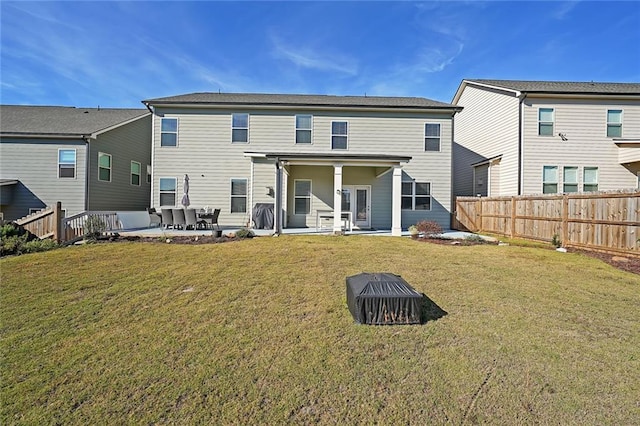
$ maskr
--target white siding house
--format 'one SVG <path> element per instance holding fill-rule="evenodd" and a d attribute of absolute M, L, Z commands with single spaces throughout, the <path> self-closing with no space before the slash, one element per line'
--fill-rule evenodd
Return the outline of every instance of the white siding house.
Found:
<path fill-rule="evenodd" d="M 361 228 L 389 229 L 395 234 L 422 219 L 435 220 L 448 229 L 451 209 L 452 116 L 460 109 L 452 105 L 421 98 L 399 98 L 299 95 L 196 93 L 143 101 L 153 112 L 153 166 L 152 205 L 157 208 L 177 206 L 181 202 L 183 176 L 189 175 L 189 198 L 193 207 L 221 208 L 219 224 L 231 226 L 251 226 L 253 206 L 259 203 L 274 203 L 276 233 L 283 227 L 315 227 L 320 217 L 329 215 L 329 224 L 336 233 L 343 228 L 343 217 L 350 217 L 353 226 Z"/>
<path fill-rule="evenodd" d="M 454 161 L 454 195 L 505 196 L 544 193 L 586 192 L 637 188 L 640 169 L 640 83 L 581 83 L 493 80 L 463 80 L 456 93 L 452 103 L 464 108 L 455 120 Z"/>
<path fill-rule="evenodd" d="M 67 216 L 88 210 L 143 210 L 150 205 L 150 183 L 147 179 L 147 170 L 150 166 L 151 134 L 151 113 L 145 109 L 106 109 L 45 106 L 20 106 L 2 105 L 0 109 L 0 209 L 4 220 L 15 220 L 60 201 Z"/>

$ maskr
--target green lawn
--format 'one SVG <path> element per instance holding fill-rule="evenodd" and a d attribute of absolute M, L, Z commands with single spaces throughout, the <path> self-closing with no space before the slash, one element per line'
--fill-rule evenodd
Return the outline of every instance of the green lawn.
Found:
<path fill-rule="evenodd" d="M 358 237 L 283 236 L 212 245 L 121 243 L 74 247 L 1 260 L 1 411 L 0 424 L 307 424 L 312 423 L 335 424 L 640 424 L 640 276 L 622 272 L 590 257 L 538 248 L 507 246 L 455 247 L 429 244 L 404 238 Z M 395 272 L 449 313 L 441 319 L 414 326 L 356 326 L 346 306 L 345 277 L 362 272 Z"/>

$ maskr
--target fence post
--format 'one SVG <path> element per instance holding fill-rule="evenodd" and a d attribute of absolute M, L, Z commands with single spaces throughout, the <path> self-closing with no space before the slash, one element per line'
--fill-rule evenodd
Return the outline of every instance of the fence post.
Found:
<path fill-rule="evenodd" d="M 53 240 L 57 243 L 61 243 L 61 230 L 62 212 L 62 208 L 61 203 L 62 202 L 58 201 L 54 209 L 53 214 L 53 222 L 54 220 L 53 229 Z"/>
<path fill-rule="evenodd" d="M 569 236 L 568 227 L 568 219 L 569 215 L 568 213 L 569 205 L 568 200 L 569 202 L 568 194 L 563 194 L 562 207 L 562 243 L 563 247 L 567 246 Z"/>
<path fill-rule="evenodd" d="M 514 238 L 516 234 L 515 232 L 516 222 L 516 204 L 517 206 L 516 197 L 512 195 L 511 200 L 511 229 L 510 238 Z"/>
<path fill-rule="evenodd" d="M 480 233 L 482 232 L 483 224 L 483 214 L 482 216 L 483 210 L 483 201 L 481 197 L 480 197 L 478 201 L 477 217 L 478 215 L 479 217 L 479 223 L 476 224 L 477 228 L 478 228 L 476 232 Z"/>

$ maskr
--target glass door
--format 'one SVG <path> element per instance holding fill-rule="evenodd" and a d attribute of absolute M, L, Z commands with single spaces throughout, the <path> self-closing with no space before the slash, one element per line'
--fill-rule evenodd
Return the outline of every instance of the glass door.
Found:
<path fill-rule="evenodd" d="M 355 202 L 354 209 L 352 210 L 354 225 L 360 228 L 370 228 L 370 187 L 366 186 L 355 187 L 354 196 Z"/>

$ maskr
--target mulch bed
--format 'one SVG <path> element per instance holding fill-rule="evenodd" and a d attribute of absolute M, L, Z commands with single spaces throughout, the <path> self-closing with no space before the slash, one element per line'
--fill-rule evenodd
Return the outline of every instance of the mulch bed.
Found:
<path fill-rule="evenodd" d="M 242 240 L 243 238 L 223 236 L 222 237 L 204 236 L 182 236 L 160 237 L 150 237 L 128 236 L 113 236 L 106 239 L 97 241 L 100 242 L 124 242 L 128 241 L 164 244 L 183 244 L 188 245 L 211 244 L 231 242 Z"/>

